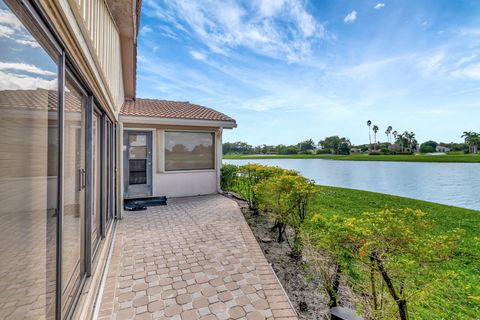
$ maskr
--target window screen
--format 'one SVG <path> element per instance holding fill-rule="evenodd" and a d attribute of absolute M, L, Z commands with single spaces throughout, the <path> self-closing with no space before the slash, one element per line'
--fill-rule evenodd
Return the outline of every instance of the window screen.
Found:
<path fill-rule="evenodd" d="M 214 134 L 209 132 L 165 132 L 165 171 L 188 170 L 214 169 L 214 153 Z"/>

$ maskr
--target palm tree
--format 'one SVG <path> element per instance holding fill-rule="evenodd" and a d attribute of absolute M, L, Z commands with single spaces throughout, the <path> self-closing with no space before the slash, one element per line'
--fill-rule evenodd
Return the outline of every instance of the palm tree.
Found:
<path fill-rule="evenodd" d="M 392 126 L 388 126 L 387 130 L 388 132 L 389 143 L 391 143 L 391 134 L 393 129 Z"/>
<path fill-rule="evenodd" d="M 374 133 L 374 149 L 376 149 L 376 144 L 377 138 L 376 140 L 376 135 L 379 129 L 380 128 L 376 125 L 375 126 L 374 124 L 372 129 Z"/>
<path fill-rule="evenodd" d="M 477 153 L 478 144 L 480 141 L 480 137 L 478 133 L 470 131 L 465 131 L 461 137 L 465 139 L 465 143 L 467 144 L 469 148 L 469 152 L 476 153 Z"/>
<path fill-rule="evenodd" d="M 369 127 L 369 147 L 371 150 L 371 132 L 370 127 L 372 123 L 371 120 L 368 120 L 367 123 L 368 129 Z"/>

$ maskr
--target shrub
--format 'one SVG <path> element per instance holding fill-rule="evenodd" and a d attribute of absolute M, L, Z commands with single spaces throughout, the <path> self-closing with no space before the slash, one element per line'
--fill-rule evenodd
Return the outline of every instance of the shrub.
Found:
<path fill-rule="evenodd" d="M 293 251 L 298 253 L 301 252 L 300 229 L 307 215 L 309 201 L 317 191 L 312 181 L 298 175 L 290 175 L 287 173 L 264 180 L 254 187 L 254 190 L 258 200 L 259 208 L 269 214 L 272 221 L 274 221 L 274 227 L 278 232 L 278 242 L 282 242 L 284 238 L 287 226 L 292 227 L 294 234 L 293 245 L 289 243 Z M 287 241 L 289 237 L 285 237 Z"/>
<path fill-rule="evenodd" d="M 221 169 L 221 189 L 226 191 L 230 190 L 230 192 L 233 188 L 236 182 L 237 175 L 239 170 L 239 167 L 235 165 L 229 164 L 224 164 Z"/>
<path fill-rule="evenodd" d="M 425 142 L 420 145 L 420 152 L 423 153 L 432 153 L 436 152 L 437 142 L 433 141 L 430 140 Z"/>
<path fill-rule="evenodd" d="M 445 260 L 451 255 L 462 234 L 462 230 L 452 230 L 449 234 L 437 235 L 431 233 L 431 223 L 426 217 L 426 213 L 419 210 L 407 209 L 385 209 L 377 212 L 366 212 L 358 218 L 345 218 L 337 216 L 327 219 L 320 214 L 313 216 L 309 229 L 306 233 L 312 238 L 317 250 L 326 251 L 334 265 L 338 264 L 340 269 L 354 279 L 356 284 L 363 287 L 363 291 L 370 291 L 371 305 L 375 318 L 391 318 L 391 311 L 396 309 L 400 319 L 408 319 L 407 302 L 415 296 L 416 301 L 428 297 L 428 287 L 435 283 L 439 284 L 443 281 L 433 267 L 437 263 Z M 421 279 L 429 279 L 428 283 L 419 281 Z M 320 265 L 320 269 L 325 267 Z"/>
<path fill-rule="evenodd" d="M 247 164 L 239 168 L 240 176 L 240 181 L 239 192 L 247 201 L 251 210 L 258 213 L 257 197 L 254 188 L 257 184 L 270 178 L 284 174 L 285 175 L 299 175 L 296 171 L 291 170 L 287 170 L 277 167 L 254 164 Z"/>

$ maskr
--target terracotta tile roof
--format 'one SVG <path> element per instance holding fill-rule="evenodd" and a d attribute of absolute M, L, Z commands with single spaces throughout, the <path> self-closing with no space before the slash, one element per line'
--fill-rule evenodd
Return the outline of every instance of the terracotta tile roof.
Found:
<path fill-rule="evenodd" d="M 123 116 L 132 116 L 153 117 L 177 119 L 207 120 L 212 121 L 227 121 L 235 123 L 235 120 L 224 114 L 210 108 L 186 102 L 181 102 L 164 100 L 148 99 L 142 99 L 138 98 L 134 100 L 127 100 L 123 106 L 120 114 Z"/>
<path fill-rule="evenodd" d="M 35 90 L 0 90 L 0 108 L 4 108 L 17 109 L 45 111 L 45 110 L 52 111 L 57 111 L 57 100 L 58 94 L 56 90 L 37 89 Z M 65 110 L 68 112 L 81 112 L 81 103 L 80 98 L 76 95 L 70 92 L 65 92 Z"/>

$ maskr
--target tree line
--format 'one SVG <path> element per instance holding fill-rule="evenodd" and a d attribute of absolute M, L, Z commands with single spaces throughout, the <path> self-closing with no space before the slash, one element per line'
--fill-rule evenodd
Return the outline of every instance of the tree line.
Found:
<path fill-rule="evenodd" d="M 262 154 L 266 155 L 271 154 L 283 155 L 300 154 L 328 154 L 347 155 L 353 152 L 362 152 L 372 154 L 410 154 L 418 151 L 422 153 L 430 153 L 435 152 L 438 145 L 448 148 L 449 151 L 462 151 L 466 153 L 477 153 L 480 142 L 480 133 L 469 131 L 465 131 L 461 137 L 465 141 L 462 143 L 450 143 L 438 142 L 430 140 L 425 142 L 420 145 L 416 138 L 416 134 L 412 131 L 399 132 L 389 125 L 385 130 L 386 142 L 381 142 L 376 138 L 380 128 L 369 120 L 367 122 L 369 137 L 369 144 L 353 145 L 349 138 L 336 135 L 327 137 L 317 143 L 312 139 L 304 140 L 296 144 L 288 145 L 283 144 L 273 145 L 269 145 L 265 144 L 254 146 L 242 141 L 223 143 L 223 154 Z"/>

